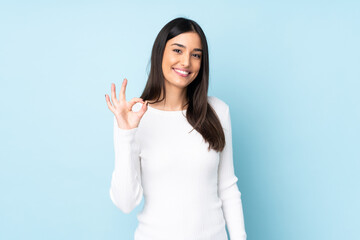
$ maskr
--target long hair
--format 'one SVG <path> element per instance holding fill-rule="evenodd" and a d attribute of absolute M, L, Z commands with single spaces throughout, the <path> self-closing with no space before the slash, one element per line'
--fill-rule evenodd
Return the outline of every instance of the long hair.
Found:
<path fill-rule="evenodd" d="M 188 105 L 186 115 L 187 121 L 194 127 L 191 131 L 195 129 L 197 131 L 203 136 L 205 142 L 209 143 L 208 150 L 213 149 L 216 151 L 222 151 L 225 145 L 225 135 L 219 119 L 215 111 L 208 102 L 209 68 L 209 60 L 207 40 L 203 31 L 199 25 L 195 21 L 185 18 L 180 17 L 172 20 L 163 27 L 158 34 L 153 45 L 151 56 L 151 68 L 146 85 L 140 97 L 144 100 L 148 100 L 150 103 L 155 103 L 164 100 L 166 95 L 165 86 L 165 80 L 162 69 L 163 54 L 167 41 L 180 34 L 188 32 L 195 32 L 199 34 L 201 41 L 203 51 L 200 70 L 197 76 L 187 87 L 187 102 L 184 106 Z M 159 99 L 161 95 L 163 91 L 163 98 Z M 153 102 L 149 101 L 149 100 L 157 99 Z"/>

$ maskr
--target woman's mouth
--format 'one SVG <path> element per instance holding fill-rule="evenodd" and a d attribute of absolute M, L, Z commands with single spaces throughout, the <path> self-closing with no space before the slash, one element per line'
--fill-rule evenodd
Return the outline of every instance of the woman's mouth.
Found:
<path fill-rule="evenodd" d="M 173 68 L 173 69 L 175 72 L 176 73 L 181 76 L 183 77 L 187 77 L 191 72 L 182 71 L 178 69 Z"/>

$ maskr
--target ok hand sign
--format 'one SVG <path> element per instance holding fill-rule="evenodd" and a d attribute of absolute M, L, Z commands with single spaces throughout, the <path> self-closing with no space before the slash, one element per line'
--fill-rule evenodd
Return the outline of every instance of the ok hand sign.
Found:
<path fill-rule="evenodd" d="M 142 98 L 137 98 L 135 97 L 128 102 L 126 100 L 125 92 L 127 83 L 127 79 L 125 78 L 122 83 L 121 90 L 120 89 L 119 99 L 116 98 L 115 84 L 112 83 L 111 88 L 111 100 L 113 104 L 111 104 L 109 97 L 106 93 L 105 96 L 108 107 L 111 112 L 113 112 L 117 120 L 118 127 L 122 129 L 130 129 L 138 127 L 139 124 L 142 117 L 147 110 L 148 101 L 144 102 Z M 144 103 L 138 112 L 133 112 L 132 109 L 133 105 L 138 102 Z"/>

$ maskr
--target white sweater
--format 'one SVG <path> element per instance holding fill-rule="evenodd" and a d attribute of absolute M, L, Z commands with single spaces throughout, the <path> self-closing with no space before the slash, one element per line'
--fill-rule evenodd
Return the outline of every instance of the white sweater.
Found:
<path fill-rule="evenodd" d="M 144 195 L 144 207 L 137 217 L 139 223 L 134 235 L 135 240 L 228 240 L 225 228 L 225 222 L 232 240 L 245 240 L 247 236 L 245 230 L 241 196 L 237 183 L 238 179 L 234 173 L 231 124 L 229 106 L 217 97 L 209 96 L 208 101 L 218 115 L 224 130 L 226 145 L 223 151 L 219 153 L 212 149 L 208 151 L 208 143 L 204 142 L 202 135 L 192 129 L 185 116 L 187 110 L 177 111 L 165 111 L 156 109 L 149 106 L 136 129 L 120 129 L 114 116 L 114 135 L 115 165 L 111 180 L 110 197 L 115 206 L 125 213 L 130 213 L 141 201 Z"/>

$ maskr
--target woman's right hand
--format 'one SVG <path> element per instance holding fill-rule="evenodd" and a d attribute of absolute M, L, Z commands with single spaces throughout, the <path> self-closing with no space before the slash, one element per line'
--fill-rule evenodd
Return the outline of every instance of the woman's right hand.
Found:
<path fill-rule="evenodd" d="M 119 99 L 117 99 L 116 94 L 115 85 L 116 84 L 112 83 L 111 88 L 111 99 L 113 104 L 111 104 L 109 97 L 106 93 L 105 96 L 108 107 L 111 112 L 113 112 L 117 120 L 118 127 L 122 129 L 132 129 L 138 127 L 139 124 L 142 117 L 147 110 L 147 101 L 144 102 L 143 99 L 135 97 L 128 102 L 126 100 L 125 92 L 127 83 L 127 79 L 125 78 L 122 83 L 121 90 L 120 89 Z M 138 102 L 143 104 L 141 108 L 138 112 L 133 112 L 132 109 L 133 105 Z"/>

